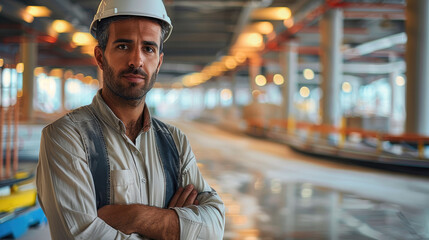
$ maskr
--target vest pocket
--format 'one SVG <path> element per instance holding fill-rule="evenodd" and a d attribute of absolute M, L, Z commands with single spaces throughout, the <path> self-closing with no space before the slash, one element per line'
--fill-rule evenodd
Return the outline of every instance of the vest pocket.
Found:
<path fill-rule="evenodd" d="M 139 188 L 137 179 L 134 173 L 130 170 L 113 170 L 111 171 L 112 197 L 112 204 L 130 204 L 139 202 Z"/>

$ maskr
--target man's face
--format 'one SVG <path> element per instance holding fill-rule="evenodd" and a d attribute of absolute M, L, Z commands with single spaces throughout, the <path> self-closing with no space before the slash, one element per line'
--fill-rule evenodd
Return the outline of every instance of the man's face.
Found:
<path fill-rule="evenodd" d="M 159 53 L 161 30 L 160 25 L 148 19 L 142 18 L 132 18 L 113 22 L 109 25 L 109 36 L 106 48 L 104 52 L 98 47 L 95 52 L 98 65 L 103 69 L 103 94 L 106 90 L 125 100 L 139 101 L 143 99 L 148 91 L 152 88 L 156 80 L 157 74 L 162 63 L 163 55 Z"/>

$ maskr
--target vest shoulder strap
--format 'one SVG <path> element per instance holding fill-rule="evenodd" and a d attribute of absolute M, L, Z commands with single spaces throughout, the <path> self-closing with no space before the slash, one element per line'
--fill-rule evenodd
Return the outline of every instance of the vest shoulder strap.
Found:
<path fill-rule="evenodd" d="M 107 149 L 102 129 L 99 121 L 89 105 L 78 108 L 68 114 L 71 120 L 75 123 L 79 130 L 87 157 L 88 163 L 92 176 L 95 188 L 96 203 L 97 209 L 109 204 L 110 204 L 110 167 Z"/>
<path fill-rule="evenodd" d="M 161 121 L 157 119 L 152 117 L 152 122 L 154 130 L 156 142 L 158 153 L 161 159 L 164 171 L 166 188 L 164 207 L 168 207 L 169 202 L 177 190 L 181 181 L 179 152 L 178 151 L 171 133 L 168 129 L 167 125 Z"/>

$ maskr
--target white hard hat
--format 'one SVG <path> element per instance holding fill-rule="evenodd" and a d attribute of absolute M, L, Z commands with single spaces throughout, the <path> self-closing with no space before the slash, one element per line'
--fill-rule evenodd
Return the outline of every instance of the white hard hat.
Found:
<path fill-rule="evenodd" d="M 95 37 L 96 35 L 97 23 L 101 20 L 109 17 L 118 16 L 140 16 L 153 18 L 158 19 L 167 23 L 169 27 L 168 32 L 164 38 L 164 42 L 168 39 L 172 31 L 173 26 L 172 26 L 170 18 L 168 16 L 163 3 L 162 0 L 101 0 L 97 11 L 91 24 L 90 29 L 91 34 Z"/>

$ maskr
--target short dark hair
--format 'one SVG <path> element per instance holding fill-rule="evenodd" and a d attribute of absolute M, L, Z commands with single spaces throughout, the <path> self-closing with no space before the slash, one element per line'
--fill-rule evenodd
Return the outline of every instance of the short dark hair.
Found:
<path fill-rule="evenodd" d="M 109 34 L 109 27 L 111 23 L 117 21 L 139 17 L 141 16 L 114 16 L 107 18 L 103 19 L 97 23 L 96 34 L 96 40 L 98 41 L 98 45 L 102 50 L 104 52 L 106 48 L 108 40 Z M 163 50 L 163 44 L 164 40 L 168 33 L 169 29 L 170 26 L 165 22 L 155 18 L 145 17 L 143 17 L 151 20 L 157 23 L 161 26 L 161 30 L 160 49 L 159 53 L 161 54 Z"/>

